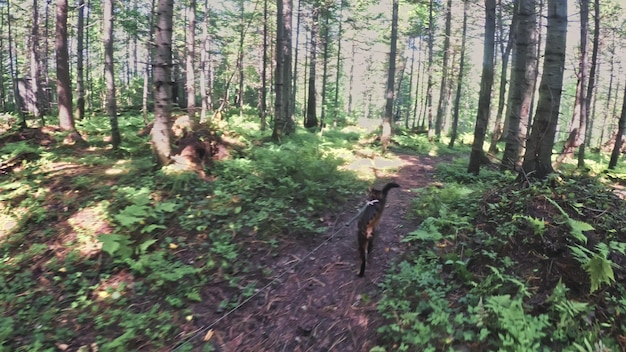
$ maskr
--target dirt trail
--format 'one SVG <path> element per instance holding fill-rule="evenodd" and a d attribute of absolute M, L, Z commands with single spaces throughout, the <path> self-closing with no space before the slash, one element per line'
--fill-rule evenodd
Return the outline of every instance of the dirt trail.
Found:
<path fill-rule="evenodd" d="M 439 158 L 399 154 L 400 167 L 394 173 L 376 169 L 372 170 L 378 178 L 374 185 L 380 187 L 390 180 L 400 184 L 403 188 L 390 190 L 387 207 L 382 217 L 364 278 L 357 277 L 359 261 L 356 245 L 356 223 L 338 232 L 352 218 L 363 203 L 366 190 L 354 206 L 349 205 L 329 222 L 334 225 L 325 236 L 313 238 L 308 242 L 297 242 L 284 249 L 283 253 L 271 267 L 278 274 L 291 267 L 299 259 L 304 259 L 277 282 L 215 326 L 211 340 L 219 351 L 343 351 L 367 351 L 376 344 L 376 330 L 383 322 L 377 311 L 376 304 L 382 294 L 378 285 L 392 261 L 402 253 L 403 247 L 401 240 L 406 234 L 416 228 L 417 224 L 405 218 L 414 196 L 412 190 L 431 184 L 435 165 L 443 160 Z M 336 232 L 334 237 L 313 254 L 304 258 L 309 252 Z M 207 314 L 204 318 L 208 326 L 219 314 Z"/>

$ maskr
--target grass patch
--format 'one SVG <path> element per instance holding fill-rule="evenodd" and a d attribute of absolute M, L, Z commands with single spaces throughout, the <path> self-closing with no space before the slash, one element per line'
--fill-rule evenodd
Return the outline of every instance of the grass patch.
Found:
<path fill-rule="evenodd" d="M 355 173 L 339 169 L 352 155 L 353 143 L 362 137 L 355 132 L 328 131 L 322 136 L 301 131 L 279 144 L 267 142 L 268 132 L 260 132 L 254 118 L 233 116 L 220 132 L 236 142 L 238 147 L 232 157 L 215 163 L 209 171 L 212 182 L 203 181 L 193 173 L 178 173 L 167 169 L 154 171 L 148 138 L 136 135 L 143 123 L 141 117 L 129 115 L 120 120 L 120 128 L 124 137 L 120 150 L 112 151 L 107 144 L 108 118 L 95 116 L 79 123 L 79 128 L 90 144 L 86 149 L 62 146 L 63 134 L 53 129 L 38 129 L 22 142 L 5 137 L 0 144 L 0 162 L 15 160 L 7 175 L 0 180 L 0 285 L 0 350 L 37 350 L 95 348 L 102 350 L 168 349 L 180 340 L 181 333 L 195 329 L 195 305 L 201 302 L 218 310 L 228 309 L 250 295 L 274 273 L 258 262 L 256 252 L 275 253 L 282 241 L 316 236 L 325 230 L 319 219 L 336 210 L 355 194 L 361 193 L 367 186 Z M 226 298 L 216 298 L 206 289 L 218 286 L 230 293 Z"/>
<path fill-rule="evenodd" d="M 481 177 L 469 176 L 464 172 L 466 161 L 439 166 L 438 175 L 443 184 L 420 190 L 413 206 L 413 215 L 422 220 L 421 226 L 405 238 L 409 249 L 404 258 L 389 274 L 382 285 L 385 294 L 378 306 L 388 323 L 379 329 L 382 338 L 380 349 L 435 351 L 439 350 L 570 351 L 597 351 L 620 350 L 626 325 L 621 318 L 626 312 L 625 290 L 619 279 L 625 276 L 626 229 L 623 224 L 626 214 L 626 205 L 611 190 L 609 185 L 594 177 L 574 175 L 566 177 L 555 176 L 524 188 L 515 184 L 513 175 L 497 172 L 481 172 Z"/>

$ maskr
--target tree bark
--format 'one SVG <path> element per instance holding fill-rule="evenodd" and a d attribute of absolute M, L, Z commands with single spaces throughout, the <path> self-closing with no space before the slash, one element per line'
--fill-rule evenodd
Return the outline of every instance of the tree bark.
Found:
<path fill-rule="evenodd" d="M 292 68 L 292 43 L 291 27 L 292 17 L 292 0 L 277 0 L 277 34 L 276 47 L 275 106 L 275 112 L 274 127 L 272 136 L 275 141 L 281 140 L 282 136 L 292 134 L 295 130 L 295 126 L 293 120 L 293 108 L 292 101 L 293 97 L 291 88 Z"/>
<path fill-rule="evenodd" d="M 268 28 L 268 0 L 264 0 L 263 24 L 263 28 L 262 69 L 261 79 L 262 83 L 261 88 L 261 93 L 259 105 L 259 111 L 261 123 L 261 130 L 266 130 L 267 104 L 267 77 L 268 55 L 269 46 L 268 43 L 268 37 L 269 33 Z"/>
<path fill-rule="evenodd" d="M 543 67 L 543 73 L 539 89 L 539 96 L 536 113 L 533 121 L 532 130 L 528 139 L 520 176 L 525 180 L 530 176 L 541 179 L 554 172 L 551 161 L 553 147 L 560 107 L 565 59 L 567 24 L 567 0 L 548 0 L 548 18 L 546 43 Z"/>
<path fill-rule="evenodd" d="M 322 72 L 321 103 L 321 113 L 319 126 L 321 132 L 325 125 L 327 101 L 326 102 L 327 97 L 328 69 L 328 59 L 329 61 L 328 53 L 330 37 L 330 30 L 329 26 L 330 12 L 328 8 L 324 8 L 323 12 L 325 20 L 324 21 L 324 34 L 322 56 L 322 63 L 323 67 Z"/>
<path fill-rule="evenodd" d="M 85 98 L 84 75 L 84 18 L 85 0 L 78 0 L 77 17 L 77 39 L 76 48 L 77 52 L 76 73 L 76 91 L 77 95 L 76 108 L 76 116 L 78 120 L 82 120 L 85 115 Z"/>
<path fill-rule="evenodd" d="M 55 35 L 56 47 L 57 92 L 59 115 L 59 122 L 61 130 L 70 131 L 70 141 L 75 142 L 81 142 L 82 140 L 76 129 L 72 109 L 72 95 L 69 66 L 68 39 L 67 34 L 68 0 L 57 0 Z"/>
<path fill-rule="evenodd" d="M 16 113 L 20 118 L 20 128 L 24 130 L 27 126 L 26 121 L 26 117 L 24 113 L 22 104 L 19 93 L 18 80 L 18 67 L 13 62 L 18 62 L 17 57 L 17 50 L 14 51 L 13 44 L 13 39 L 11 22 L 11 11 L 10 13 L 11 6 L 9 1 L 7 1 L 7 11 L 8 43 L 9 49 L 8 51 L 10 64 L 9 67 L 13 93 L 14 101 L 14 109 Z"/>
<path fill-rule="evenodd" d="M 587 59 L 588 12 L 588 0 L 579 0 L 580 8 L 580 45 L 579 62 L 577 75 L 578 80 L 576 88 L 574 108 L 574 112 L 570 130 L 575 134 L 574 138 L 568 138 L 561 153 L 557 158 L 557 164 L 563 162 L 566 157 L 573 156 L 575 148 L 583 145 L 586 134 L 587 122 L 587 111 L 586 86 L 588 74 Z"/>
<path fill-rule="evenodd" d="M 605 112 L 603 119 L 603 123 L 601 131 L 600 140 L 598 146 L 600 147 L 603 143 L 604 137 L 607 132 L 607 117 L 613 117 L 614 115 L 609 116 L 609 111 L 611 111 L 611 100 L 613 87 L 613 83 L 615 76 L 615 35 L 613 35 L 613 45 L 608 47 L 611 55 L 609 62 L 609 82 L 607 94 L 608 99 L 606 99 Z"/>
<path fill-rule="evenodd" d="M 312 128 L 318 126 L 316 98 L 316 89 L 315 85 L 316 81 L 316 59 L 318 35 L 318 28 L 319 8 L 313 8 L 312 18 L 309 54 L 309 66 L 308 89 L 307 109 L 306 110 L 304 125 L 305 128 Z"/>
<path fill-rule="evenodd" d="M 107 98 L 107 108 L 111 129 L 112 137 L 111 142 L 114 149 L 119 147 L 121 140 L 118 124 L 116 97 L 115 78 L 114 74 L 113 45 L 114 0 L 105 0 L 104 5 L 103 13 L 104 25 L 103 31 L 104 33 L 103 38 L 105 50 L 105 65 L 104 72 L 106 84 Z"/>
<path fill-rule="evenodd" d="M 293 94 L 292 107 L 292 111 L 295 111 L 297 92 L 297 81 L 298 63 L 299 47 L 299 43 L 301 23 L 302 11 L 301 13 L 302 0 L 298 0 L 298 3 L 296 19 L 296 32 L 294 54 L 294 62 L 293 66 L 294 68 L 292 78 L 292 87 L 291 87 Z"/>
<path fill-rule="evenodd" d="M 335 84 L 334 109 L 333 125 L 335 128 L 338 124 L 339 116 L 339 83 L 343 73 L 342 67 L 343 67 L 341 58 L 342 52 L 342 38 L 343 34 L 342 30 L 343 18 L 343 9 L 344 5 L 343 1 L 340 1 L 339 16 L 338 22 L 339 22 L 337 45 L 336 67 Z"/>
<path fill-rule="evenodd" d="M 409 101 L 411 100 L 412 96 L 414 74 L 415 54 L 416 49 L 415 44 L 415 38 L 409 38 L 408 45 L 411 50 L 411 61 L 409 77 L 409 90 L 407 96 Z M 405 128 L 409 130 L 409 120 L 411 109 L 409 103 L 409 107 L 406 112 L 405 119 Z"/>
<path fill-rule="evenodd" d="M 595 86 L 596 75 L 596 71 L 598 67 L 598 53 L 600 41 L 600 5 L 599 0 L 594 0 L 594 31 L 593 46 L 589 76 L 589 81 L 587 86 L 585 111 L 586 121 L 586 131 L 583 142 L 580 147 L 578 162 L 578 167 L 580 168 L 584 167 L 585 151 L 585 147 L 590 145 L 591 139 L 591 127 L 593 124 L 593 116 L 591 114 L 591 103 Z M 593 100 L 595 106 L 595 98 Z M 587 12 L 588 10 L 588 4 L 587 6 Z"/>
<path fill-rule="evenodd" d="M 509 59 L 515 40 L 515 35 L 519 21 L 518 20 L 519 5 L 520 1 L 515 1 L 514 4 L 513 17 L 510 26 L 508 38 L 505 45 L 503 38 L 504 36 L 504 26 L 502 23 L 502 3 L 500 3 L 498 20 L 500 32 L 501 68 L 501 74 L 499 92 L 498 106 L 494 126 L 494 131 L 491 138 L 491 143 L 489 149 L 489 153 L 495 153 L 497 148 L 497 144 L 503 136 L 503 132 L 508 125 L 506 118 L 504 125 L 502 122 L 502 117 L 506 101 L 506 89 L 508 81 L 507 78 L 509 74 Z M 509 110 L 506 116 L 510 116 Z M 510 83 L 514 84 L 512 78 Z M 504 137 L 506 138 L 506 133 Z"/>
<path fill-rule="evenodd" d="M 398 25 L 399 0 L 393 0 L 392 25 L 389 61 L 389 66 L 385 96 L 386 100 L 385 111 L 382 127 L 381 140 L 383 154 L 387 151 L 388 147 L 393 131 L 393 107 L 394 99 L 396 63 L 397 47 Z"/>
<path fill-rule="evenodd" d="M 146 61 L 144 71 L 143 91 L 142 98 L 142 113 L 144 122 L 147 126 L 149 122 L 148 117 L 148 99 L 150 95 L 151 91 L 150 86 L 150 76 L 152 64 L 153 56 L 152 58 L 154 33 L 152 30 L 149 30 L 149 39 L 146 45 L 146 53 L 145 59 Z M 150 29 L 153 27 L 154 19 L 154 14 L 155 0 L 151 0 L 149 16 L 149 23 Z"/>
<path fill-rule="evenodd" d="M 508 122 L 508 130 L 505 135 L 506 145 L 502 160 L 501 168 L 513 170 L 517 167 L 521 157 L 521 153 L 527 133 L 525 123 L 531 113 L 530 109 L 534 87 L 534 80 L 536 76 L 536 51 L 537 25 L 535 5 L 534 0 L 518 0 L 519 10 L 515 38 L 515 60 L 512 75 L 512 84 L 509 91 L 509 97 Z"/>
<path fill-rule="evenodd" d="M 623 142 L 623 136 L 626 126 L 626 84 L 625 86 L 623 100 L 622 109 L 620 117 L 618 124 L 618 128 L 614 146 L 611 155 L 608 167 L 609 169 L 613 169 L 617 166 L 617 162 L 621 153 L 621 149 Z"/>
<path fill-rule="evenodd" d="M 209 93 L 207 85 L 207 81 L 209 76 L 209 39 L 210 13 L 208 0 L 204 0 L 204 19 L 202 25 L 202 40 L 201 38 L 202 46 L 200 56 L 200 84 L 201 106 L 200 123 L 206 123 L 208 110 L 210 108 L 209 103 Z"/>
<path fill-rule="evenodd" d="M 191 121 L 194 121 L 196 116 L 196 106 L 195 101 L 196 97 L 195 82 L 195 69 L 194 65 L 195 51 L 195 38 L 196 16 L 196 0 L 189 0 L 188 11 L 188 17 L 186 43 L 186 67 L 185 72 L 186 82 L 187 104 L 186 108 L 188 116 L 190 117 Z"/>
<path fill-rule="evenodd" d="M 464 74 L 465 54 L 466 48 L 467 26 L 467 13 L 469 0 L 464 0 L 463 4 L 463 24 L 462 35 L 460 59 L 455 100 L 454 103 L 454 109 L 451 138 L 449 144 L 449 148 L 453 148 L 458 134 L 458 126 L 460 105 L 460 101 L 462 90 Z"/>
<path fill-rule="evenodd" d="M 449 73 L 448 64 L 450 53 L 450 47 L 451 25 L 452 18 L 451 13 L 452 9 L 452 0 L 448 0 L 446 5 L 445 24 L 445 31 L 443 51 L 442 74 L 440 92 L 435 125 L 435 137 L 437 140 L 440 138 L 444 121 L 444 113 L 448 87 L 448 77 Z"/>
<path fill-rule="evenodd" d="M 428 134 L 429 140 L 432 140 L 434 136 L 433 124 L 432 103 L 433 72 L 432 67 L 433 63 L 434 31 L 433 6 L 433 0 L 429 0 L 429 11 L 428 34 L 428 61 L 426 70 L 428 75 L 427 82 L 426 93 L 426 97 L 425 101 L 426 107 L 425 112 L 428 123 Z"/>
<path fill-rule="evenodd" d="M 35 118 L 41 118 L 42 125 L 44 124 L 43 117 L 42 119 L 41 104 L 42 96 L 40 78 L 41 80 L 41 67 L 39 51 L 39 21 L 38 0 L 33 0 L 33 10 L 31 30 L 30 57 L 30 74 L 31 78 L 30 83 L 30 88 L 32 95 L 33 101 L 30 108 L 30 111 Z"/>
<path fill-rule="evenodd" d="M 155 28 L 156 50 L 156 57 L 154 70 L 155 100 L 155 118 L 152 130 L 152 146 L 158 166 L 164 166 L 171 162 L 170 156 L 172 151 L 171 142 L 171 116 L 172 94 L 172 25 L 174 0 L 158 0 L 157 11 L 157 19 Z"/>
<path fill-rule="evenodd" d="M 468 172 L 477 175 L 479 174 L 480 166 L 486 158 L 483 148 L 489 117 L 490 109 L 491 93 L 494 75 L 495 20 L 496 14 L 495 12 L 496 6 L 495 0 L 485 0 L 485 9 L 486 13 L 484 43 L 483 65 L 476 123 L 474 133 L 474 140 L 472 146 L 468 168 Z"/>
<path fill-rule="evenodd" d="M 240 116 L 244 115 L 243 114 L 243 109 L 244 87 L 244 42 L 246 26 L 245 25 L 245 14 L 244 1 L 240 0 L 240 18 L 241 18 L 239 38 L 239 49 L 237 61 L 238 72 L 239 74 L 238 85 L 239 89 L 236 89 L 235 104 L 239 109 Z"/>

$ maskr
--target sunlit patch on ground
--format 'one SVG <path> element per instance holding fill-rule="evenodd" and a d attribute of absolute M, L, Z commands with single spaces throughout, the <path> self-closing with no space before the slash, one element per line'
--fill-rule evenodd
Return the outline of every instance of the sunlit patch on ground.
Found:
<path fill-rule="evenodd" d="M 0 240 L 1 240 L 6 236 L 10 234 L 17 226 L 18 225 L 18 221 L 13 217 L 9 215 L 5 214 L 0 214 Z"/>
<path fill-rule="evenodd" d="M 128 172 L 128 169 L 132 167 L 131 164 L 130 160 L 120 160 L 115 163 L 115 165 L 105 170 L 105 174 L 110 175 L 117 175 L 122 174 Z"/>
<path fill-rule="evenodd" d="M 74 247 L 84 256 L 91 256 L 101 251 L 102 243 L 97 238 L 98 235 L 103 234 L 108 234 L 112 233 L 113 229 L 107 220 L 104 211 L 101 206 L 94 206 L 92 207 L 84 208 L 71 215 L 67 222 L 71 225 L 73 232 L 77 233 L 77 245 Z"/>
<path fill-rule="evenodd" d="M 381 176 L 380 173 L 388 175 L 392 174 L 394 170 L 396 170 L 406 165 L 406 162 L 399 158 L 393 155 L 389 155 L 389 157 L 384 157 L 374 155 L 370 157 L 357 157 L 347 164 L 343 166 L 343 170 L 354 171 L 360 179 L 370 180 L 376 176 Z"/>
<path fill-rule="evenodd" d="M 134 286 L 134 276 L 126 270 L 123 270 L 101 281 L 98 286 L 93 292 L 93 299 L 101 302 L 116 301 L 131 292 Z"/>
<path fill-rule="evenodd" d="M 375 157 L 373 160 L 374 167 L 378 169 L 382 169 L 386 170 L 399 168 L 405 165 L 406 163 L 402 160 L 396 157 L 391 158 Z"/>

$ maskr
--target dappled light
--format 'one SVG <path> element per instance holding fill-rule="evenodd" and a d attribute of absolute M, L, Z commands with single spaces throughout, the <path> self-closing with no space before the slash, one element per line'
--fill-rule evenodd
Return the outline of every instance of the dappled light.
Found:
<path fill-rule="evenodd" d="M 620 1 L 579 0 L 385 1 L 222 0 L 218 1 L 39 1 L 14 0 L 0 2 L 0 351 L 258 352 L 513 351 L 626 352 L 626 100 L 622 70 L 626 56 L 626 13 Z"/>
<path fill-rule="evenodd" d="M 87 257 L 100 253 L 102 244 L 98 239 L 99 234 L 109 234 L 113 232 L 113 228 L 106 216 L 105 209 L 102 203 L 81 209 L 68 218 L 68 222 L 72 228 L 73 232 L 76 233 L 76 240 L 74 248 L 79 251 L 82 256 Z"/>

